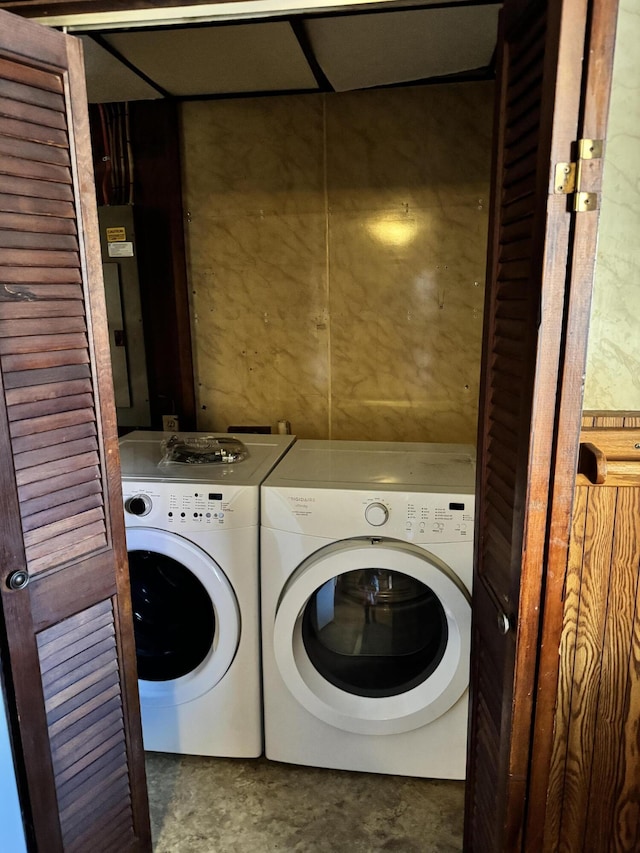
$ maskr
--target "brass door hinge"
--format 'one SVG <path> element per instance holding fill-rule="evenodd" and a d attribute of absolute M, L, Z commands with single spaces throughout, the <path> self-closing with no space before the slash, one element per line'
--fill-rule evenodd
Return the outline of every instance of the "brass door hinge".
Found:
<path fill-rule="evenodd" d="M 555 194 L 571 194 L 575 192 L 576 182 L 576 163 L 572 162 L 566 163 L 560 163 L 555 166 Z"/>
<path fill-rule="evenodd" d="M 598 193 L 582 191 L 581 187 L 582 165 L 584 161 L 602 158 L 603 146 L 603 140 L 581 139 L 576 143 L 577 157 L 576 162 L 570 162 L 558 163 L 555 168 L 555 177 L 554 192 L 558 194 L 573 195 L 572 209 L 577 212 L 598 210 Z"/>
<path fill-rule="evenodd" d="M 584 212 L 598 209 L 598 193 L 578 192 L 574 195 L 573 206 L 573 210 L 577 212 Z"/>

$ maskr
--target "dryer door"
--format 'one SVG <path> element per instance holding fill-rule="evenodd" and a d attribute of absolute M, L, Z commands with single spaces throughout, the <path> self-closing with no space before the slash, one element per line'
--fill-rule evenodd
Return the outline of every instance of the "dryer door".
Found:
<path fill-rule="evenodd" d="M 450 568 L 435 556 L 411 544 L 389 539 L 355 538 L 321 548 L 301 564 L 288 581 L 279 600 L 274 625 L 274 653 L 283 679 L 297 700 L 314 716 L 340 729 L 363 734 L 389 734 L 413 730 L 440 717 L 460 699 L 469 683 L 471 605 L 469 593 Z"/>
<path fill-rule="evenodd" d="M 208 554 L 193 543 L 176 534 L 153 528 L 136 527 L 127 530 L 127 541 L 140 695 L 147 706 L 171 706 L 192 700 L 214 687 L 225 675 L 237 651 L 240 635 L 240 617 L 236 596 L 224 572 Z"/>

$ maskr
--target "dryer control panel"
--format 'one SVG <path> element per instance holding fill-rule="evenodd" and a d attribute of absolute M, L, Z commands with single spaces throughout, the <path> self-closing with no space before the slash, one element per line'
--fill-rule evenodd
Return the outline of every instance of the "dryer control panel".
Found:
<path fill-rule="evenodd" d="M 420 544 L 473 541 L 475 495 L 462 493 L 374 492 L 352 490 L 298 489 L 275 487 L 263 489 L 262 524 L 267 527 L 335 539 L 373 534 L 410 541 Z"/>
<path fill-rule="evenodd" d="M 123 492 L 126 526 L 147 526 L 184 533 L 254 526 L 258 524 L 258 496 L 257 489 L 237 487 L 223 487 L 198 483 L 186 484 L 140 482 L 123 481 Z"/>
<path fill-rule="evenodd" d="M 474 526 L 474 496 L 457 496 L 456 500 L 440 500 L 435 496 L 430 496 L 429 500 L 416 500 L 407 502 L 404 518 L 404 525 L 407 538 L 415 538 L 419 542 L 460 541 L 473 538 Z"/>

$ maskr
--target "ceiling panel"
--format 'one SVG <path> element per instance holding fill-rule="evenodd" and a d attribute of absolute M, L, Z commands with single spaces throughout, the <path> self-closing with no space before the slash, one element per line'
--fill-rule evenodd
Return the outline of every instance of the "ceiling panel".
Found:
<path fill-rule="evenodd" d="M 311 19 L 305 23 L 312 49 L 326 76 L 338 92 L 394 83 L 415 81 L 487 67 L 491 61 L 497 38 L 497 23 L 500 4 L 484 6 L 454 7 Z"/>
<path fill-rule="evenodd" d="M 80 36 L 83 43 L 88 99 L 90 103 L 101 103 L 160 98 L 161 94 L 88 36 Z"/>
<path fill-rule="evenodd" d="M 288 21 L 234 25 L 104 34 L 103 38 L 123 56 L 160 86 L 171 94 L 181 96 L 309 89 L 318 89 L 317 83 Z"/>

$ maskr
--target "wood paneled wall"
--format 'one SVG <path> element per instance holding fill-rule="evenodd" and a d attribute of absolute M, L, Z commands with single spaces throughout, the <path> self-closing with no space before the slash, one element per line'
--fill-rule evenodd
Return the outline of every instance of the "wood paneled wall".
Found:
<path fill-rule="evenodd" d="M 637 486 L 579 485 L 576 492 L 566 583 L 554 743 L 548 795 L 544 850 L 552 851 L 638 851 L 640 845 L 640 464 Z M 584 427 L 637 427 L 640 423 L 638 413 L 588 414 Z"/>

